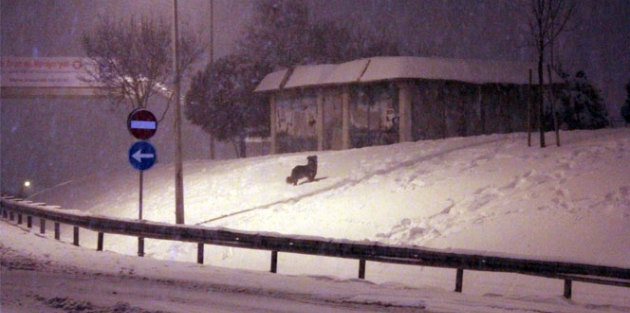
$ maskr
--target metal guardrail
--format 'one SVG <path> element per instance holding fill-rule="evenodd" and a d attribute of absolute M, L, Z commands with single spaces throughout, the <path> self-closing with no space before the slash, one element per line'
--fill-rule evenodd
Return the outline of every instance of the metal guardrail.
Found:
<path fill-rule="evenodd" d="M 22 215 L 27 215 L 27 226 L 32 227 L 32 217 L 39 217 L 41 232 L 45 232 L 45 220 L 55 221 L 55 238 L 59 239 L 59 223 L 74 225 L 74 244 L 79 246 L 79 227 L 98 232 L 97 250 L 102 250 L 104 233 L 118 234 L 139 237 L 138 255 L 144 255 L 143 238 L 149 238 L 198 243 L 198 263 L 203 263 L 203 250 L 204 244 L 218 245 L 271 251 L 271 272 L 277 273 L 278 252 L 335 257 L 359 260 L 359 278 L 365 279 L 366 261 L 457 269 L 455 291 L 461 292 L 463 288 L 463 270 L 517 273 L 565 280 L 564 296 L 571 299 L 572 281 L 627 287 L 630 287 L 630 268 L 624 268 L 566 262 L 538 260 L 479 254 L 447 252 L 416 247 L 394 246 L 371 242 L 361 242 L 321 238 L 309 236 L 291 236 L 278 234 L 237 231 L 228 229 L 186 225 L 177 225 L 153 222 L 97 216 L 64 210 L 59 208 L 3 196 L 0 201 L 3 218 L 13 221 L 16 214 L 18 224 L 22 224 Z"/>

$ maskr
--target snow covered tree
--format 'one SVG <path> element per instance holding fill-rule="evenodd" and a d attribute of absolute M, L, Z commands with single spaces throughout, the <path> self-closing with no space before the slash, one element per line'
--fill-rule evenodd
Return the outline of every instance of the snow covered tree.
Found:
<path fill-rule="evenodd" d="M 566 87 L 561 92 L 560 97 L 562 105 L 558 113 L 560 122 L 564 123 L 569 130 L 580 129 L 599 129 L 608 126 L 608 113 L 605 105 L 598 91 L 589 81 L 584 71 L 578 71 L 573 77 L 564 73 Z"/>
<path fill-rule="evenodd" d="M 208 65 L 203 72 L 198 72 L 193 78 L 190 89 L 186 96 L 184 111 L 186 118 L 221 141 L 229 141 L 233 143 L 238 157 L 246 157 L 246 150 L 245 139 L 249 136 L 268 136 L 269 130 L 269 107 L 265 96 L 252 92 L 258 84 L 260 78 L 270 71 L 268 65 L 257 62 L 245 55 L 231 55 L 220 59 Z"/>
<path fill-rule="evenodd" d="M 627 98 L 624 105 L 621 109 L 621 114 L 627 124 L 630 124 L 630 80 L 626 86 L 625 86 L 627 94 Z"/>
<path fill-rule="evenodd" d="M 173 96 L 169 89 L 170 85 L 175 79 L 172 67 L 172 39 L 171 24 L 164 19 L 158 19 L 143 17 L 138 20 L 133 17 L 129 20 L 117 19 L 110 17 L 101 17 L 93 32 L 83 34 L 82 45 L 87 55 L 93 62 L 85 67 L 90 81 L 96 84 L 106 86 L 102 90 L 115 107 L 127 102 L 131 109 L 149 107 L 151 97 L 160 93 L 169 98 Z M 198 37 L 188 30 L 183 32 L 180 36 L 179 51 L 179 60 L 180 74 L 184 72 L 201 54 L 205 50 L 205 46 Z M 168 109 L 168 105 L 162 114 L 162 119 Z"/>

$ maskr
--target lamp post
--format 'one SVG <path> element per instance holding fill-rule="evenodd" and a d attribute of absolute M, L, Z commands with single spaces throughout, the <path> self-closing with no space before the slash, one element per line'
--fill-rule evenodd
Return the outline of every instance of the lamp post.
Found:
<path fill-rule="evenodd" d="M 213 64 L 214 60 L 214 0 L 210 0 L 210 49 L 209 54 L 210 64 Z M 210 137 L 210 159 L 213 160 L 215 159 L 215 139 L 214 135 L 210 133 L 209 135 Z"/>
<path fill-rule="evenodd" d="M 176 224 L 185 224 L 184 215 L 183 182 L 182 148 L 181 137 L 181 107 L 180 86 L 181 78 L 179 66 L 178 48 L 179 44 L 178 39 L 178 17 L 177 0 L 173 0 L 174 17 L 173 30 L 173 59 L 174 81 L 175 111 L 174 115 L 175 149 L 175 206 Z"/>

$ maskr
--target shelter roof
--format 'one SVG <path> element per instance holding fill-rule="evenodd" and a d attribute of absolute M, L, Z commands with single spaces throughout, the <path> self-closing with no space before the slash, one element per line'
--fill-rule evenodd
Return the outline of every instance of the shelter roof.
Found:
<path fill-rule="evenodd" d="M 399 57 L 375 57 L 356 60 L 338 64 L 330 64 L 298 66 L 290 70 L 284 69 L 268 74 L 257 87 L 255 91 L 276 91 L 281 89 L 302 88 L 308 87 L 372 82 L 405 79 L 442 80 L 466 82 L 476 84 L 496 83 L 525 85 L 529 83 L 529 70 L 536 69 L 536 63 L 530 62 L 495 61 L 401 56 Z M 558 82 L 562 79 L 555 74 L 553 80 Z"/>

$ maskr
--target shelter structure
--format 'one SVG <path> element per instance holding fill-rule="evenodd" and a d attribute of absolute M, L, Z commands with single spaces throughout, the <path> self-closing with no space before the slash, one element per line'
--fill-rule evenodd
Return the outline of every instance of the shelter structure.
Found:
<path fill-rule="evenodd" d="M 272 72 L 263 79 L 254 91 L 269 93 L 271 121 L 271 153 L 281 153 L 312 150 L 335 150 L 429 139 L 521 131 L 525 130 L 528 122 L 528 106 L 532 98 L 530 84 L 530 70 L 537 68 L 535 63 L 498 61 L 470 60 L 403 56 L 399 57 L 377 57 L 361 59 L 339 64 L 308 65 Z M 557 82 L 562 80 L 554 75 L 553 80 Z"/>

